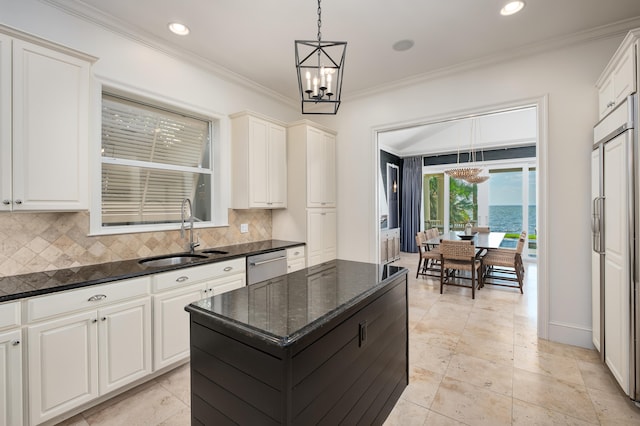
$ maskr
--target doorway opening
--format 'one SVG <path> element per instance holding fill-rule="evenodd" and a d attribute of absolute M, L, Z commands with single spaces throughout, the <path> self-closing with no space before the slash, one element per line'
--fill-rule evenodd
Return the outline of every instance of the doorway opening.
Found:
<path fill-rule="evenodd" d="M 460 227 L 460 223 L 468 221 L 508 234 L 504 245 L 515 244 L 509 237 L 524 230 L 528 236 L 523 257 L 536 271 L 527 280 L 534 278 L 536 284 L 531 290 L 537 293 L 533 298 L 540 337 L 546 338 L 548 331 L 548 301 L 547 264 L 544 241 L 546 217 L 546 208 L 542 202 L 547 198 L 546 181 L 546 96 L 527 101 L 426 120 L 375 129 L 379 152 L 378 160 L 390 155 L 396 157 L 401 163 L 410 157 L 420 156 L 423 162 L 423 172 L 420 184 L 422 203 L 418 213 L 419 230 L 436 227 L 442 232 Z M 462 155 L 470 146 L 469 125 L 470 120 L 482 121 L 475 126 L 478 130 L 473 136 L 473 149 L 478 163 L 489 178 L 484 184 L 470 184 L 451 179 L 444 171 L 474 159 L 470 152 L 467 156 Z M 407 209 L 400 200 L 401 224 L 408 222 Z M 517 199 L 506 197 L 515 189 L 519 190 Z M 489 151 L 496 151 L 497 157 L 486 156 Z M 514 155 L 499 156 L 513 149 Z M 403 181 L 405 188 L 412 183 Z M 437 160 L 428 162 L 426 156 Z M 400 174 L 402 180 L 403 170 L 401 165 Z"/>

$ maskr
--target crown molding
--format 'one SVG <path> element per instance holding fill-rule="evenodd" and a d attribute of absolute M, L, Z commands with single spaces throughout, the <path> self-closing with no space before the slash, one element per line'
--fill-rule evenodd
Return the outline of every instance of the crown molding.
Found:
<path fill-rule="evenodd" d="M 597 40 L 623 36 L 633 29 L 640 27 L 640 17 L 636 17 L 574 33 L 566 36 L 554 38 L 522 46 L 494 55 L 487 56 L 448 67 L 438 69 L 372 88 L 354 92 L 343 100 L 351 101 L 403 88 L 459 73 L 466 72 L 475 69 L 482 68 L 524 57 L 555 50 L 570 46 Z"/>
<path fill-rule="evenodd" d="M 81 0 L 37 0 L 43 3 L 83 20 L 87 21 L 140 44 L 174 58 L 183 60 L 209 72 L 229 82 L 237 84 L 253 91 L 258 92 L 294 108 L 298 107 L 298 101 L 283 95 L 214 62 L 196 54 L 176 47 L 153 35 L 101 11 L 87 4 Z"/>

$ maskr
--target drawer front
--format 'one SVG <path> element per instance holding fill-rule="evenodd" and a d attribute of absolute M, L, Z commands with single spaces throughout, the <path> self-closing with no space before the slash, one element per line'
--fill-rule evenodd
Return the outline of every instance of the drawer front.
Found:
<path fill-rule="evenodd" d="M 293 247 L 286 250 L 288 260 L 296 259 L 305 257 L 305 246 L 296 246 L 298 247 Z"/>
<path fill-rule="evenodd" d="M 75 290 L 71 290 L 43 296 L 31 299 L 27 301 L 27 321 L 31 322 L 58 315 L 70 312 L 94 308 L 122 300 L 149 294 L 150 280 L 149 276 L 125 280 L 97 286 L 92 286 Z"/>
<path fill-rule="evenodd" d="M 0 305 L 0 329 L 4 329 L 20 325 L 20 302 L 13 302 L 11 303 L 7 303 Z"/>
<path fill-rule="evenodd" d="M 246 259 L 243 257 L 237 259 L 205 265 L 177 270 L 154 275 L 153 279 L 152 290 L 155 293 L 208 280 L 228 275 L 232 275 L 246 271 Z"/>
<path fill-rule="evenodd" d="M 287 272 L 290 273 L 303 269 L 306 267 L 306 262 L 304 256 L 303 258 L 295 259 L 288 259 L 287 264 Z"/>

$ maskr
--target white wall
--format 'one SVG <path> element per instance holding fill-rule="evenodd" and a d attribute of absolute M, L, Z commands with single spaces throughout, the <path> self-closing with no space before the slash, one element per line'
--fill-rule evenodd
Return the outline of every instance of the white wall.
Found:
<path fill-rule="evenodd" d="M 543 336 L 547 327 L 549 339 L 589 347 L 591 342 L 590 241 L 590 157 L 593 125 L 597 122 L 597 94 L 594 83 L 623 38 L 619 36 L 581 44 L 554 51 L 449 76 L 343 103 L 339 112 L 337 153 L 338 159 L 338 257 L 370 262 L 376 259 L 375 241 L 377 236 L 375 193 L 375 178 L 377 169 L 374 130 L 405 122 L 422 121 L 431 117 L 458 116 L 461 112 L 473 110 L 491 110 L 491 106 L 517 103 L 521 100 L 548 96 L 548 194 L 537 205 L 547 207 L 547 274 L 549 294 L 548 321 L 541 326 Z M 348 88 L 348 81 L 344 81 L 345 93 Z"/>

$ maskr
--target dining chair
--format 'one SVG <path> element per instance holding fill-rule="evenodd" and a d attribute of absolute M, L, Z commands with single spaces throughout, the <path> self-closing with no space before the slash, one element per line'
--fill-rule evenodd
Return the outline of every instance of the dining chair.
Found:
<path fill-rule="evenodd" d="M 426 271 L 435 269 L 435 263 L 440 261 L 440 251 L 438 247 L 429 246 L 425 244 L 427 239 L 425 233 L 419 231 L 415 236 L 417 248 L 418 246 L 419 262 L 416 277 L 417 279 L 419 275 L 428 275 Z"/>
<path fill-rule="evenodd" d="M 471 240 L 460 241 L 442 239 L 439 248 L 441 253 L 440 276 L 440 293 L 443 294 L 443 288 L 445 284 L 465 287 L 469 287 L 455 282 L 452 280 L 462 277 L 456 276 L 455 271 L 469 271 L 471 274 L 471 279 L 472 299 L 475 299 L 475 290 L 480 288 L 482 283 L 482 263 L 476 256 L 476 250 L 474 242 Z"/>
<path fill-rule="evenodd" d="M 526 231 L 522 231 L 515 249 L 501 248 L 493 249 L 489 250 L 482 258 L 483 270 L 483 283 L 497 285 L 515 287 L 515 285 L 502 282 L 504 281 L 517 282 L 522 295 L 523 293 L 523 282 L 525 271 L 522 259 L 522 254 L 527 235 Z"/>
<path fill-rule="evenodd" d="M 431 227 L 433 228 L 426 229 L 424 232 L 425 240 L 427 241 L 437 237 L 440 235 L 439 231 L 437 227 Z M 438 244 L 429 244 L 429 249 L 438 246 Z"/>

